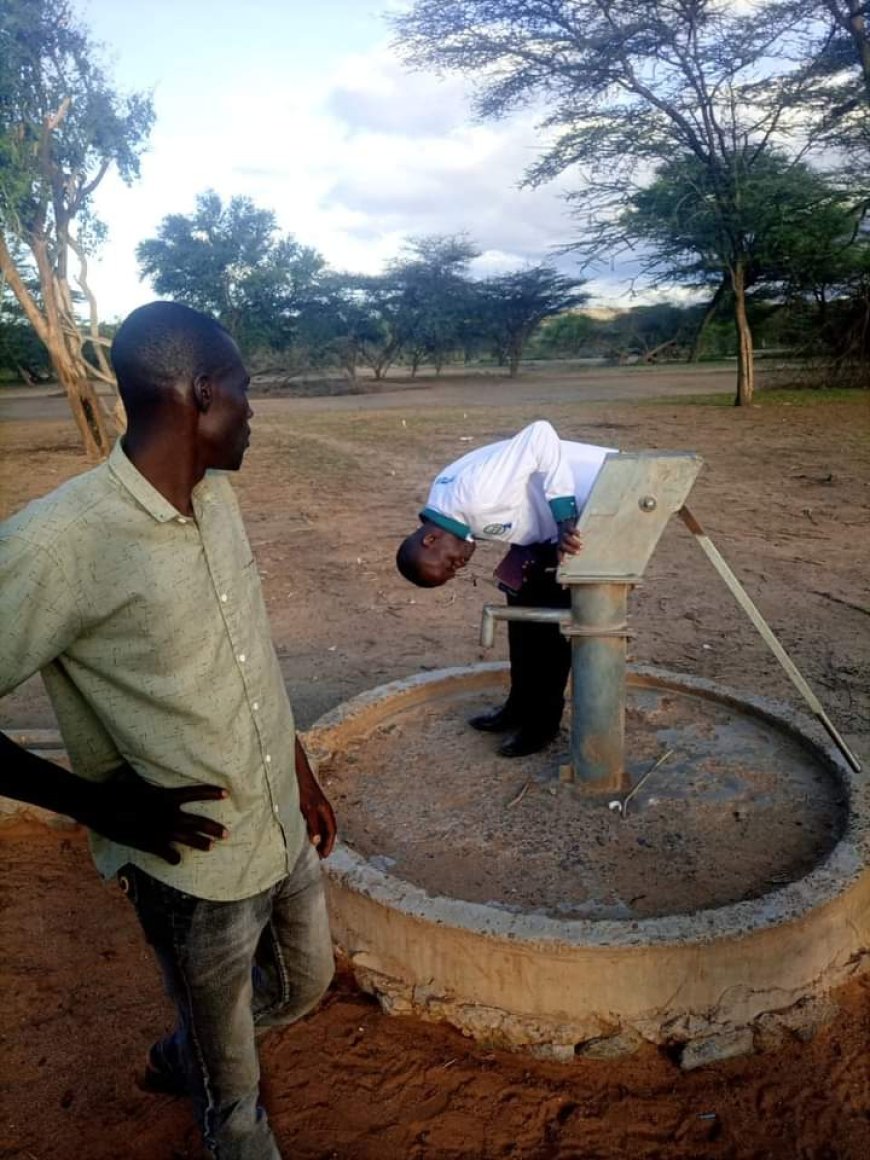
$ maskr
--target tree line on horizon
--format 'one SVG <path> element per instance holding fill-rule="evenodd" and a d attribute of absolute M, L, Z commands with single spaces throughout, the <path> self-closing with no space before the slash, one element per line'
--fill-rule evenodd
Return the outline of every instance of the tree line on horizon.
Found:
<path fill-rule="evenodd" d="M 545 262 L 477 280 L 468 271 L 480 251 L 466 236 L 436 235 L 408 239 L 401 254 L 378 275 L 333 271 L 315 250 L 278 231 L 275 215 L 238 196 L 225 203 L 210 190 L 197 198 L 194 214 L 170 214 L 160 224 L 156 237 L 144 240 L 136 248 L 140 271 L 157 293 L 188 304 L 218 317 L 250 358 L 282 361 L 286 368 L 340 366 L 351 379 L 365 365 L 379 380 L 397 360 L 404 362 L 415 375 L 421 363 L 433 364 L 438 371 L 458 354 L 467 361 L 487 350 L 515 376 L 525 347 L 539 322 L 585 301 L 582 285 Z"/>
<path fill-rule="evenodd" d="M 648 284 L 684 286 L 706 300 L 702 310 L 684 311 L 674 335 L 661 339 L 662 349 L 696 356 L 715 327 L 734 336 L 737 364 L 736 403 L 752 402 L 758 328 L 773 326 L 796 352 L 826 359 L 829 374 L 849 372 L 866 385 L 870 351 L 870 250 L 866 214 L 870 199 L 870 37 L 866 0 L 765 0 L 739 8 L 722 0 L 556 0 L 544 6 L 524 0 L 419 0 L 392 21 L 398 49 L 408 67 L 475 76 L 477 112 L 493 119 L 523 108 L 541 110 L 548 143 L 524 178 L 532 186 L 567 172 L 577 177 L 567 201 L 578 239 L 569 245 L 585 272 L 630 252 Z M 476 249 L 466 237 L 418 237 L 378 276 L 330 271 L 316 252 L 278 231 L 271 211 L 206 191 L 191 214 L 171 214 L 139 248 L 140 267 L 156 291 L 214 312 L 247 350 L 342 366 L 349 375 L 361 364 L 380 376 L 399 358 L 411 367 L 488 353 L 515 372 L 535 329 L 535 350 L 546 351 L 577 322 L 584 286 L 547 263 L 478 280 L 468 274 Z M 66 392 L 88 455 L 107 454 L 113 426 L 93 382 L 113 383 L 106 331 L 88 281 L 88 261 L 105 234 L 93 210 L 93 195 L 110 168 L 132 183 L 155 117 L 150 97 L 115 90 L 69 0 L 5 0 L 0 15 L 0 359 L 26 367 L 24 346 L 39 341 Z"/>
<path fill-rule="evenodd" d="M 587 359 L 619 364 L 735 358 L 739 347 L 728 309 L 712 312 L 707 303 L 660 302 L 621 309 L 583 309 L 588 302 L 582 281 L 569 279 L 544 263 L 489 278 L 471 278 L 467 268 L 478 252 L 468 238 L 443 235 L 410 239 L 402 255 L 377 276 L 336 272 L 314 250 L 278 233 L 274 215 L 242 197 L 225 204 L 210 190 L 198 198 L 194 215 L 169 214 L 154 237 L 138 245 L 140 269 L 159 295 L 188 304 L 219 319 L 237 341 L 255 373 L 268 372 L 287 380 L 307 372 L 338 370 L 352 380 L 361 366 L 379 380 L 394 366 L 414 377 L 424 364 L 439 374 L 446 362 L 495 365 L 516 376 L 521 359 Z M 750 302 L 753 330 L 764 349 L 805 359 L 834 357 L 846 333 L 835 315 L 808 308 L 799 292 L 784 296 L 776 292 L 756 295 Z M 49 354 L 9 295 L 0 304 L 0 371 L 30 383 L 49 380 L 54 374 Z M 110 343 L 118 324 L 100 324 L 100 335 Z M 93 358 L 90 339 L 83 349 Z"/>

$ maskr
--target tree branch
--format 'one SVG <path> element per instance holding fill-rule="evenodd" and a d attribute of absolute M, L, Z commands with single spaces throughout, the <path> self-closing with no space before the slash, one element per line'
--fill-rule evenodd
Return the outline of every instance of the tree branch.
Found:
<path fill-rule="evenodd" d="M 99 319 L 96 299 L 88 284 L 87 277 L 88 270 L 86 256 L 78 241 L 68 234 L 67 239 L 68 244 L 78 259 L 80 268 L 77 278 L 78 284 L 87 298 L 89 306 L 90 336 L 96 355 L 99 372 L 98 376 L 104 381 L 116 385 L 115 377 L 112 372 L 105 354 L 99 333 Z M 92 368 L 96 374 L 96 369 Z"/>
<path fill-rule="evenodd" d="M 48 326 L 39 308 L 20 276 L 2 233 L 0 233 L 0 272 L 21 306 L 28 320 L 44 345 L 48 346 Z"/>

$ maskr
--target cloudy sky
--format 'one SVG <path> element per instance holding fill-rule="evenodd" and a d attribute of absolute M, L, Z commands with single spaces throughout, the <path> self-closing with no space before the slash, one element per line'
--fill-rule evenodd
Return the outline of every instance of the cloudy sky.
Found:
<path fill-rule="evenodd" d="M 112 175 L 98 190 L 97 210 L 109 227 L 109 239 L 90 271 L 104 318 L 121 316 L 154 294 L 138 277 L 134 254 L 137 241 L 154 234 L 164 214 L 192 211 L 196 194 L 212 187 L 225 199 L 241 193 L 276 213 L 281 229 L 318 249 L 335 268 L 373 273 L 399 252 L 403 240 L 413 235 L 467 233 L 483 251 L 475 272 L 506 269 L 552 257 L 552 248 L 570 240 L 573 226 L 561 196 L 570 185 L 568 178 L 538 190 L 519 189 L 522 173 L 535 157 L 542 141 L 530 116 L 496 124 L 474 122 L 466 81 L 405 72 L 393 47 L 384 11 L 399 6 L 397 0 L 180 0 L 76 0 L 81 17 L 104 48 L 104 62 L 119 89 L 153 91 L 157 117 L 139 182 L 128 189 Z M 600 304 L 629 304 L 627 276 L 617 269 L 592 278 L 589 287 Z"/>

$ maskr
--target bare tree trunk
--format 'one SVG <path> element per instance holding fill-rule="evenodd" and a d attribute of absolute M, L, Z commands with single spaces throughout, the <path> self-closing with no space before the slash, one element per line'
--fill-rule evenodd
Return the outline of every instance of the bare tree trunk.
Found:
<path fill-rule="evenodd" d="M 111 450 L 113 440 L 109 430 L 106 413 L 80 359 L 76 359 L 69 351 L 62 335 L 50 335 L 48 350 L 58 377 L 64 389 L 83 443 L 86 456 L 94 461 L 106 458 Z"/>
<path fill-rule="evenodd" d="M 731 282 L 734 295 L 735 320 L 738 337 L 738 368 L 735 406 L 748 406 L 752 404 L 754 392 L 753 340 L 746 312 L 745 283 L 745 267 L 740 260 L 731 270 Z"/>
<path fill-rule="evenodd" d="M 113 442 L 107 415 L 97 394 L 86 362 L 81 352 L 81 338 L 74 320 L 68 286 L 60 283 L 53 270 L 44 271 L 46 257 L 41 246 L 34 248 L 47 318 L 47 348 L 59 380 L 64 389 L 88 459 L 97 461 L 108 457 Z"/>
<path fill-rule="evenodd" d="M 44 316 L 21 279 L 2 236 L 0 236 L 0 270 L 19 302 L 28 320 L 47 349 L 58 378 L 65 391 L 87 458 L 96 461 L 109 455 L 112 442 L 104 409 L 88 376 L 83 360 L 71 350 L 64 331 L 63 318 L 64 313 L 57 299 L 56 281 L 46 251 L 44 242 L 33 247 L 45 306 Z"/>
<path fill-rule="evenodd" d="M 659 344 L 647 351 L 642 355 L 640 361 L 645 364 L 650 364 L 654 363 L 657 356 L 670 347 L 675 347 L 678 339 L 674 337 Z"/>
<path fill-rule="evenodd" d="M 20 378 L 26 385 L 31 386 L 37 382 L 36 378 L 29 370 L 19 363 L 15 363 L 15 368 Z"/>
<path fill-rule="evenodd" d="M 357 367 L 359 359 L 359 347 L 357 342 L 351 339 L 341 344 L 337 348 L 342 369 L 347 379 L 351 382 L 355 382 L 357 378 Z"/>
<path fill-rule="evenodd" d="M 386 377 L 389 370 L 394 360 L 398 347 L 398 343 L 393 339 L 380 354 L 372 356 L 366 360 L 372 369 L 376 380 L 380 380 Z"/>
<path fill-rule="evenodd" d="M 89 335 L 97 366 L 88 369 L 95 377 L 111 386 L 114 393 L 114 400 L 111 411 L 111 421 L 118 435 L 124 434 L 127 427 L 127 415 L 117 385 L 117 380 L 111 367 L 104 348 L 107 344 L 99 332 L 99 314 L 96 299 L 88 283 L 88 269 L 86 255 L 76 240 L 67 231 L 66 240 L 78 260 L 80 268 L 77 281 L 89 304 Z M 81 352 L 83 344 L 80 335 L 76 332 L 81 363 L 87 368 L 87 364 Z"/>
<path fill-rule="evenodd" d="M 99 334 L 99 314 L 96 299 L 88 283 L 88 269 L 86 256 L 76 239 L 67 234 L 67 243 L 78 259 L 80 268 L 76 279 L 88 302 L 89 308 L 89 336 L 94 352 L 100 377 L 117 391 L 117 382 L 103 347 L 109 343 Z"/>
<path fill-rule="evenodd" d="M 691 364 L 699 360 L 704 336 L 709 325 L 719 308 L 728 286 L 728 278 L 724 277 L 715 292 L 698 327 L 687 360 Z"/>

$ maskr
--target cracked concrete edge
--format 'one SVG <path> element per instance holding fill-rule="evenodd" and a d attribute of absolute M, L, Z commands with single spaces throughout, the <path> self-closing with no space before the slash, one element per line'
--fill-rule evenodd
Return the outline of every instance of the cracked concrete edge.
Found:
<path fill-rule="evenodd" d="M 456 1010 L 470 1008 L 507 1013 L 516 1026 L 571 1024 L 574 1043 L 629 1028 L 654 1042 L 677 1041 L 713 1033 L 718 1029 L 750 1025 L 760 1016 L 790 1009 L 870 969 L 870 872 L 854 891 L 798 921 L 743 937 L 702 944 L 594 947 L 513 942 L 407 916 L 361 895 L 336 891 L 334 883 L 328 885 L 334 938 L 347 949 L 357 977 L 381 979 L 380 989 L 431 1013 L 434 997 L 454 1011 L 448 1021 L 457 1022 Z"/>
<path fill-rule="evenodd" d="M 592 1013 L 581 1019 L 553 1021 L 511 1013 L 503 1009 L 473 1004 L 446 994 L 440 994 L 429 985 L 410 985 L 358 964 L 344 953 L 360 988 L 377 999 L 386 1014 L 411 1015 L 425 1021 L 449 1023 L 470 1038 L 486 1046 L 528 1053 L 541 1058 L 607 1060 L 634 1054 L 646 1043 L 668 1051 L 685 1071 L 735 1056 L 777 1049 L 792 1037 L 807 1041 L 835 1017 L 839 1009 L 834 995 L 828 990 L 802 996 L 789 1003 L 761 1013 L 745 1024 L 737 1024 L 715 1011 L 689 1017 L 642 1019 L 633 1024 Z M 853 962 L 847 975 L 858 973 L 861 965 Z M 865 957 L 864 969 L 870 968 L 870 950 Z M 783 1002 L 783 996 L 779 995 L 764 1002 Z"/>

